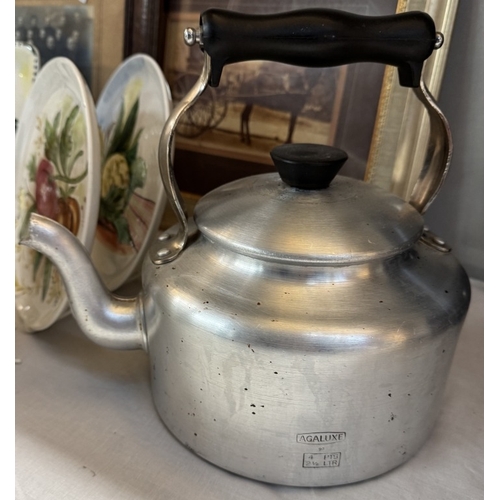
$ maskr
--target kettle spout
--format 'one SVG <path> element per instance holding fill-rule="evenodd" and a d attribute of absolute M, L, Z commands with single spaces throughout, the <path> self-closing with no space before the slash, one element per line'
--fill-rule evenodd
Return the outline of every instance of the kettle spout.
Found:
<path fill-rule="evenodd" d="M 84 334 L 97 344 L 114 349 L 147 349 L 146 330 L 144 318 L 144 310 L 141 292 L 136 298 L 122 298 L 109 292 L 98 275 L 85 248 L 71 232 L 57 222 L 32 212 L 26 231 L 21 235 L 19 243 L 29 247 L 47 256 L 57 268 L 61 275 L 64 283 L 73 315 Z"/>

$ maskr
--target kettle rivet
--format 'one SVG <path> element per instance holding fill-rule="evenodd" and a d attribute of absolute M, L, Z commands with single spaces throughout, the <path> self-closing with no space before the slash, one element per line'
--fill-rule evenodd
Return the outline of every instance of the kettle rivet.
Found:
<path fill-rule="evenodd" d="M 192 28 L 186 28 L 183 33 L 183 36 L 185 44 L 189 46 L 193 46 L 198 43 L 200 43 L 201 38 L 199 30 Z"/>
<path fill-rule="evenodd" d="M 444 43 L 444 36 L 442 33 L 438 32 L 436 32 L 436 37 L 434 49 L 436 50 L 440 48 L 441 48 Z"/>
<path fill-rule="evenodd" d="M 158 237 L 158 241 L 165 241 L 169 240 L 172 236 L 171 234 L 167 233 L 163 233 Z"/>

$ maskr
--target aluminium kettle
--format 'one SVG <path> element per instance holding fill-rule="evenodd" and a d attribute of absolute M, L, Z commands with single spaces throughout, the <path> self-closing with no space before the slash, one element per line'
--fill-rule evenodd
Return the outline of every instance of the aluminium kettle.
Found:
<path fill-rule="evenodd" d="M 215 465 L 252 479 L 292 486 L 332 486 L 375 477 L 409 460 L 426 441 L 436 420 L 458 337 L 470 303 L 470 284 L 464 269 L 441 240 L 424 229 L 422 214 L 435 197 L 450 163 L 451 139 L 446 122 L 421 80 L 422 64 L 442 41 L 429 15 L 417 12 L 374 18 L 323 9 L 311 9 L 267 16 L 250 16 L 212 8 L 201 15 L 199 30 L 185 30 L 186 43 L 201 45 L 206 63 L 197 84 L 178 105 L 165 125 L 159 147 L 162 179 L 180 224 L 158 236 L 142 266 L 142 291 L 134 298 L 122 298 L 105 290 L 85 250 L 71 233 L 54 221 L 34 213 L 20 242 L 50 257 L 63 277 L 74 316 L 83 332 L 97 344 L 116 349 L 145 349 L 149 354 L 153 397 L 159 415 L 172 434 L 189 449 Z M 311 144 L 287 144 L 271 151 L 278 173 L 255 175 L 220 187 L 201 198 L 192 221 L 187 218 L 173 172 L 173 138 L 178 121 L 207 85 L 217 86 L 224 65 L 250 59 L 265 59 L 305 66 L 331 66 L 368 60 L 398 66 L 401 85 L 413 87 L 429 111 L 434 132 L 440 133 L 409 203 L 368 183 L 337 174 L 348 155 L 336 148 Z"/>

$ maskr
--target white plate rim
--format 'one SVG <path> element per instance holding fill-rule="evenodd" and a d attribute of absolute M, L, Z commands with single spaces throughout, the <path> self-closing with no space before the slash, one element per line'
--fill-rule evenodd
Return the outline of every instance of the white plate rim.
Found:
<path fill-rule="evenodd" d="M 158 177 L 158 186 L 157 195 L 155 199 L 155 207 L 146 236 L 132 263 L 126 266 L 111 276 L 101 276 L 106 285 L 112 292 L 132 278 L 136 276 L 142 265 L 143 260 L 153 240 L 157 235 L 160 224 L 166 207 L 167 197 L 160 175 L 159 165 L 157 165 L 156 174 Z M 157 79 L 159 85 L 160 95 L 157 100 L 163 102 L 165 109 L 165 123 L 173 107 L 171 92 L 170 88 L 163 72 L 156 60 L 147 54 L 137 53 L 124 60 L 115 70 L 111 75 L 100 94 L 99 98 L 96 105 L 96 113 L 98 121 L 105 97 L 108 102 L 110 99 L 108 95 L 115 81 L 119 79 L 122 72 L 128 71 L 128 65 L 137 64 L 137 60 L 141 60 L 150 67 Z M 98 248 L 95 244 L 92 250 L 92 259 L 95 265 L 97 249 Z M 121 99 L 122 95 L 118 93 L 113 99 Z"/>
<path fill-rule="evenodd" d="M 18 182 L 20 174 L 18 170 L 25 167 L 23 160 L 22 149 L 26 142 L 32 138 L 34 133 L 33 114 L 41 113 L 44 109 L 43 95 L 51 96 L 59 90 L 53 82 L 64 73 L 73 91 L 81 105 L 81 111 L 85 125 L 88 171 L 88 177 L 83 218 L 84 222 L 78 238 L 87 251 L 91 249 L 94 239 L 99 208 L 100 174 L 100 145 L 94 101 L 86 81 L 74 62 L 65 57 L 55 57 L 41 67 L 20 118 L 15 140 L 15 190 L 17 199 L 19 187 Z M 68 311 L 69 300 L 64 289 L 64 295 L 59 306 L 54 310 L 52 315 L 43 323 L 28 323 L 18 312 L 16 303 L 16 318 L 22 319 L 22 327 L 27 331 L 39 331 L 47 329 Z M 47 90 L 42 92 L 42 87 L 46 81 L 50 82 Z M 18 236 L 18 230 L 16 226 L 16 245 Z"/>
<path fill-rule="evenodd" d="M 40 55 L 39 51 L 36 46 L 30 43 L 22 41 L 15 41 L 15 50 L 20 49 L 26 50 L 32 54 L 33 58 L 32 63 L 32 71 L 33 73 L 31 81 L 32 86 L 40 69 Z M 16 116 L 16 120 L 18 120 L 22 114 L 22 110 L 19 117 Z"/>

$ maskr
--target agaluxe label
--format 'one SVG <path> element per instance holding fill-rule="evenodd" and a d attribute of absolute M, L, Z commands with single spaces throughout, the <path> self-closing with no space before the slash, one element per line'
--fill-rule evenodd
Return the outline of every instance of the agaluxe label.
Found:
<path fill-rule="evenodd" d="M 345 440 L 346 436 L 346 432 L 316 432 L 314 433 L 309 433 L 297 434 L 297 442 L 305 444 L 331 444 Z"/>

